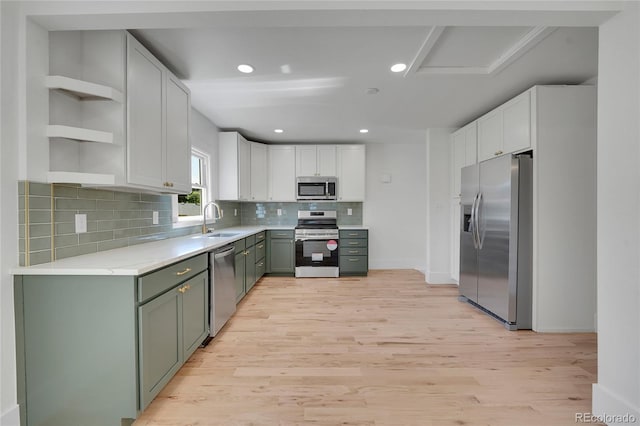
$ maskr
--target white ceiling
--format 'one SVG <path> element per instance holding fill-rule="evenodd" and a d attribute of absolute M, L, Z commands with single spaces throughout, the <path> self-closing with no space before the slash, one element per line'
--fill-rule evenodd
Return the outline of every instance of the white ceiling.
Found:
<path fill-rule="evenodd" d="M 72 6 L 52 8 L 33 19 L 51 29 L 128 28 L 191 87 L 193 106 L 222 129 L 237 129 L 250 139 L 275 142 L 424 142 L 426 128 L 461 126 L 535 84 L 579 84 L 597 76 L 598 25 L 614 13 L 607 2 L 516 2 L 506 7 L 507 2 L 353 1 L 241 2 L 132 2 L 128 9 L 108 2 L 101 10 Z M 243 62 L 253 65 L 257 71 L 249 75 L 239 73 L 235 67 Z M 391 73 L 388 67 L 402 61 L 411 67 L 405 73 Z M 366 88 L 379 88 L 379 94 L 366 94 Z M 275 127 L 285 129 L 283 134 L 274 134 Z M 358 129 L 369 128 L 367 135 L 359 134 Z"/>

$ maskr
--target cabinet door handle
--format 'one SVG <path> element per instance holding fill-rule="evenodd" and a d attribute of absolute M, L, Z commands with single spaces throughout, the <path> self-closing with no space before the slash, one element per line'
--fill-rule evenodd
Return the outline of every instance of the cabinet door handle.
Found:
<path fill-rule="evenodd" d="M 185 270 L 178 272 L 176 272 L 177 277 L 178 276 L 181 276 L 186 274 L 191 271 L 191 268 L 187 267 Z"/>
<path fill-rule="evenodd" d="M 503 151 L 499 151 L 501 150 L 497 151 L 493 154 L 497 156 L 503 154 Z"/>
<path fill-rule="evenodd" d="M 261 244 L 257 247 L 260 249 L 261 249 L 265 246 L 262 244 Z"/>
<path fill-rule="evenodd" d="M 183 295 L 186 291 L 186 288 L 184 287 L 180 287 L 179 289 L 178 287 L 178 292 L 182 293 Z"/>

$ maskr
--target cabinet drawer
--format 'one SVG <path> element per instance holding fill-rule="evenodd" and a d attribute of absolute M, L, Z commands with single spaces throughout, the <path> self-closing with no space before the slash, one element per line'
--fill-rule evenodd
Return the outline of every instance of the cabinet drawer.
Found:
<path fill-rule="evenodd" d="M 190 278 L 207 269 L 208 265 L 207 254 L 202 254 L 166 267 L 138 278 L 138 302 L 143 302 L 162 293 L 178 284 Z"/>
<path fill-rule="evenodd" d="M 293 239 L 294 237 L 294 231 L 292 230 L 272 230 L 274 231 L 269 231 L 270 233 L 270 237 L 273 239 L 285 239 L 283 238 Z"/>
<path fill-rule="evenodd" d="M 368 231 L 366 230 L 341 230 L 340 229 L 339 234 L 340 239 L 355 238 L 366 239 L 368 236 Z"/>
<path fill-rule="evenodd" d="M 256 280 L 258 280 L 264 275 L 266 268 L 266 261 L 264 258 L 260 260 L 255 264 L 256 274 Z"/>
<path fill-rule="evenodd" d="M 355 247 L 367 247 L 367 239 L 341 239 L 339 242 L 341 249 L 343 249 Z"/>
<path fill-rule="evenodd" d="M 351 256 L 341 255 L 340 258 L 339 269 L 340 267 L 340 275 L 353 274 L 366 274 L 368 270 L 368 256 Z"/>
<path fill-rule="evenodd" d="M 366 247 L 340 247 L 340 255 L 355 256 L 365 256 L 369 253 Z"/>
<path fill-rule="evenodd" d="M 264 258 L 265 257 L 266 249 L 266 242 L 262 241 L 258 241 L 260 242 L 256 242 L 255 249 L 256 256 L 256 260 L 259 260 Z"/>
<path fill-rule="evenodd" d="M 234 242 L 235 248 L 235 252 L 236 254 L 240 253 L 245 250 L 246 246 L 246 239 L 242 239 Z"/>
<path fill-rule="evenodd" d="M 245 243 L 247 248 L 252 246 L 255 245 L 256 241 L 255 235 L 251 235 L 245 238 Z"/>
<path fill-rule="evenodd" d="M 264 240 L 265 240 L 266 236 L 266 232 L 264 231 L 261 232 L 255 235 L 255 240 L 256 244 Z"/>

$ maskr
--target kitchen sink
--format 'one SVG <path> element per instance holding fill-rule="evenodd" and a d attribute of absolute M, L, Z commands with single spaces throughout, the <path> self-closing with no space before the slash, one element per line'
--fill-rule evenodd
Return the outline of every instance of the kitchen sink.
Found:
<path fill-rule="evenodd" d="M 205 234 L 209 237 L 217 237 L 224 238 L 237 236 L 240 233 L 221 232 L 214 232 L 216 233 L 211 233 Z"/>

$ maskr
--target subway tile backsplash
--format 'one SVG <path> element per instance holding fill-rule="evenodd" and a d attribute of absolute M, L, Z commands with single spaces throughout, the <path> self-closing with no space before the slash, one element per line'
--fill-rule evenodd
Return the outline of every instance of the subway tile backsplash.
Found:
<path fill-rule="evenodd" d="M 182 236 L 200 232 L 200 226 L 192 226 L 173 229 L 171 196 L 86 188 L 71 184 L 46 184 L 20 181 L 18 185 L 19 236 L 19 259 L 22 266 L 40 264 L 59 259 L 139 244 L 155 240 Z M 297 222 L 297 210 L 338 210 L 338 225 L 362 225 L 362 203 L 243 203 L 231 201 L 218 201 L 224 216 L 208 227 L 218 229 L 244 225 L 273 225 L 294 226 Z M 75 233 L 75 214 L 87 214 L 87 233 Z M 159 211 L 159 224 L 153 225 L 153 211 Z M 347 215 L 347 209 L 352 209 L 352 215 Z"/>

